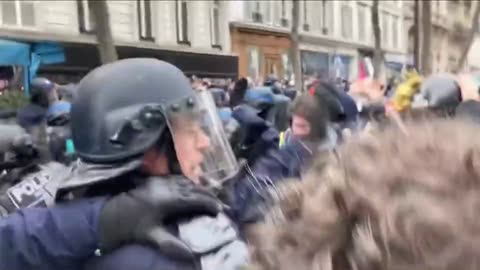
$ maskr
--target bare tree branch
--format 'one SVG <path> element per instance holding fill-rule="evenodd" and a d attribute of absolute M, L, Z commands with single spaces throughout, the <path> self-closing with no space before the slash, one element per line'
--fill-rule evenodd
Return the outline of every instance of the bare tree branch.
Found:
<path fill-rule="evenodd" d="M 413 35 L 414 41 L 413 39 L 414 45 L 413 43 L 414 57 L 414 65 L 416 70 L 419 71 L 421 70 L 420 63 L 420 17 L 419 10 L 420 6 L 419 1 L 421 0 L 415 0 L 414 5 L 414 14 Z"/>
<path fill-rule="evenodd" d="M 422 24 L 422 51 L 421 55 L 422 59 L 421 61 L 422 71 L 423 75 L 428 75 L 432 73 L 431 67 L 432 63 L 431 62 L 431 23 L 431 2 L 432 1 L 428 0 L 421 1 L 422 5 L 422 14 L 421 18 Z"/>
<path fill-rule="evenodd" d="M 93 15 L 95 23 L 95 30 L 98 44 L 97 46 L 102 64 L 106 64 L 117 60 L 118 56 L 115 48 L 114 41 L 112 33 L 110 24 L 108 8 L 106 0 L 88 0 L 88 5 L 90 5 Z"/>
<path fill-rule="evenodd" d="M 303 91 L 303 78 L 302 73 L 300 53 L 299 44 L 299 34 L 298 30 L 300 15 L 300 0 L 293 0 L 292 17 L 292 22 L 291 37 L 292 47 L 291 45 L 292 51 L 291 53 L 292 57 L 292 62 L 294 71 L 295 81 L 295 88 L 297 92 Z"/>
<path fill-rule="evenodd" d="M 375 47 L 373 63 L 374 69 L 374 74 L 373 74 L 375 79 L 378 79 L 379 77 L 382 65 L 383 55 L 381 45 L 381 30 L 379 20 L 379 13 L 378 8 L 379 4 L 379 0 L 373 0 L 373 2 L 371 16 L 372 23 L 374 36 Z"/>

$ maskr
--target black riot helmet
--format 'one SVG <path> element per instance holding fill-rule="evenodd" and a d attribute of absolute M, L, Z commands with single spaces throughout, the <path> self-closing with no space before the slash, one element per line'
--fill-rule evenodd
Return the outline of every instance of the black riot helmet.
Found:
<path fill-rule="evenodd" d="M 231 149 L 224 149 L 228 146 L 228 141 L 223 133 L 213 100 L 209 92 L 200 94 L 194 91 L 184 74 L 176 67 L 166 62 L 155 59 L 143 58 L 132 58 L 119 61 L 99 67 L 88 74 L 80 83 L 76 91 L 76 96 L 71 109 L 71 118 L 72 137 L 76 152 L 82 160 L 92 163 L 115 163 L 138 157 L 151 147 L 157 145 L 162 138 L 172 138 L 179 129 L 187 127 L 193 121 L 202 127 L 203 135 L 209 136 L 210 147 L 216 151 L 217 159 L 220 151 L 231 153 Z M 180 121 L 175 124 L 175 120 L 188 117 L 190 122 Z M 209 156 L 204 160 L 213 160 Z M 203 170 L 208 171 L 204 166 Z"/>

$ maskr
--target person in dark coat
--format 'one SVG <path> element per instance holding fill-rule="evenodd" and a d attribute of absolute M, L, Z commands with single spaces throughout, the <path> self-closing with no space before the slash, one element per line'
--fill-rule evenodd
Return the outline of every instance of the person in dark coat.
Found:
<path fill-rule="evenodd" d="M 230 107 L 234 107 L 242 103 L 244 99 L 248 86 L 248 82 L 246 78 L 239 78 L 235 83 L 232 91 L 230 94 Z"/>
<path fill-rule="evenodd" d="M 278 191 L 277 186 L 288 178 L 296 177 L 301 178 L 302 174 L 309 166 L 313 156 L 324 151 L 333 150 L 336 145 L 338 136 L 330 123 L 342 117 L 344 111 L 340 101 L 330 91 L 331 86 L 320 83 L 309 93 L 304 93 L 295 100 L 292 111 L 291 139 L 282 147 L 278 149 L 271 149 L 265 154 L 258 158 L 254 164 L 247 164 L 244 174 L 240 176 L 241 180 L 234 181 L 231 188 L 229 214 L 243 232 L 251 224 L 263 219 L 264 215 L 271 203 L 272 198 Z"/>

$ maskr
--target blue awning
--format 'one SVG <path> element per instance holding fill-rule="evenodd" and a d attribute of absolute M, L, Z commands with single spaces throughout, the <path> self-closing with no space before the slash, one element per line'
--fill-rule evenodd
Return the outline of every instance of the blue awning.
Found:
<path fill-rule="evenodd" d="M 35 76 L 41 64 L 53 64 L 65 62 L 65 54 L 62 46 L 52 43 L 35 43 L 31 44 L 8 40 L 0 39 L 0 65 L 8 66 L 19 65 L 24 67 L 24 88 L 27 95 L 29 91 L 29 83 Z"/>
<path fill-rule="evenodd" d="M 63 47 L 59 45 L 51 43 L 37 43 L 32 46 L 31 50 L 30 73 L 30 80 L 34 79 L 41 64 L 54 64 L 61 63 L 65 62 L 65 56 Z"/>
<path fill-rule="evenodd" d="M 12 41 L 8 40 L 4 40 L 0 39 L 0 65 L 17 65 L 28 66 L 30 63 L 30 46 L 29 44 Z"/>

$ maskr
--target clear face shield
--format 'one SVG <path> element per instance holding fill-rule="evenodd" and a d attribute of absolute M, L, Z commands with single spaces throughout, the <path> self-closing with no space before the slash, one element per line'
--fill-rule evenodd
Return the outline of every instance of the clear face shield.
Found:
<path fill-rule="evenodd" d="M 233 176 L 238 170 L 238 164 L 223 128 L 214 100 L 210 92 L 206 91 L 199 91 L 192 97 L 188 97 L 178 101 L 165 108 L 167 119 L 167 123 L 172 136 L 179 165 L 183 174 L 198 184 L 203 184 L 212 187 L 218 187 L 222 185 L 223 181 Z"/>

